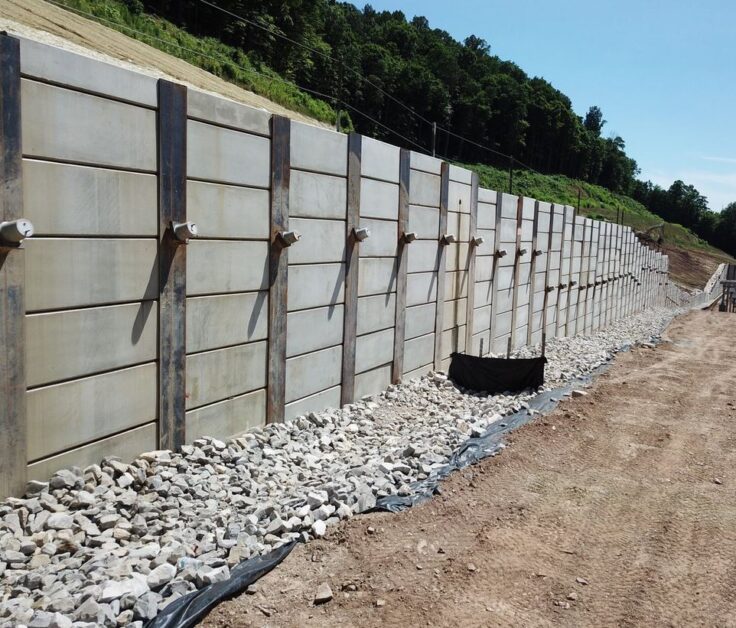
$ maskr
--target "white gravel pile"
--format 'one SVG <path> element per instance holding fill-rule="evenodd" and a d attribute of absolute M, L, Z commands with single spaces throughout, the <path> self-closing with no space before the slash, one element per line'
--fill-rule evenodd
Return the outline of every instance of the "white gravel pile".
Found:
<path fill-rule="evenodd" d="M 445 464 L 451 454 L 468 437 L 480 435 L 490 424 L 527 405 L 533 394 L 487 396 L 462 393 L 439 372 L 392 388 L 379 395 L 339 409 L 310 414 L 285 424 L 275 424 L 227 442 L 201 438 L 178 453 L 159 451 L 145 453 L 129 465 L 113 458 L 87 468 L 60 471 L 47 483 L 32 483 L 24 499 L 9 499 L 0 505 L 0 626 L 64 627 L 141 625 L 174 600 L 197 588 L 228 578 L 231 566 L 300 537 L 305 540 L 324 535 L 327 527 L 373 507 L 380 496 L 411 494 L 410 485 Z M 628 343 L 653 341 L 673 316 L 673 310 L 652 310 L 616 323 L 594 336 L 550 340 L 547 346 L 549 388 L 588 374 Z M 533 355 L 538 348 L 518 351 L 519 356 Z"/>

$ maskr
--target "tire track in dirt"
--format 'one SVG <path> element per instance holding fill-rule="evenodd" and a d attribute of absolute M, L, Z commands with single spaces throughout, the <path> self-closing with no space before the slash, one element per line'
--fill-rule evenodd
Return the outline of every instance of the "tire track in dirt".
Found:
<path fill-rule="evenodd" d="M 674 341 L 655 349 L 637 349 L 621 355 L 584 398 L 574 399 L 512 435 L 505 453 L 456 474 L 443 484 L 443 495 L 400 515 L 380 514 L 359 517 L 337 527 L 327 538 L 296 549 L 282 565 L 258 583 L 258 593 L 221 604 L 204 622 L 205 626 L 688 626 L 736 626 L 736 399 L 736 316 L 696 312 L 674 321 L 667 335 Z M 320 583 L 328 581 L 336 597 L 325 606 L 313 607 L 313 595 Z"/>

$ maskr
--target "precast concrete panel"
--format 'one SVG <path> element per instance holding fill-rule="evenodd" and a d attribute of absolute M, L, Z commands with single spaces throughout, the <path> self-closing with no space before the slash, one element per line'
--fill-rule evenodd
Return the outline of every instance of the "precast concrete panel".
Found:
<path fill-rule="evenodd" d="M 27 396 L 28 446 L 27 456 L 29 461 L 34 461 L 84 444 L 153 421 L 157 413 L 157 385 L 156 364 L 150 363 L 30 390 Z"/>
<path fill-rule="evenodd" d="M 263 137 L 196 121 L 190 119 L 187 125 L 187 174 L 189 178 L 228 184 L 235 184 L 254 187 L 268 188 L 270 183 L 270 140 Z"/>
<path fill-rule="evenodd" d="M 344 305 L 339 305 L 297 311 L 288 313 L 287 318 L 287 358 L 342 344 L 343 338 L 343 327 Z"/>
<path fill-rule="evenodd" d="M 218 96 L 190 88 L 187 92 L 187 114 L 189 118 L 218 125 L 270 137 L 270 124 L 271 114 L 265 110 L 252 107 Z"/>
<path fill-rule="evenodd" d="M 288 310 L 292 311 L 336 304 L 344 302 L 345 274 L 345 264 L 322 264 L 316 265 L 293 266 L 289 270 Z"/>
<path fill-rule="evenodd" d="M 432 333 L 434 329 L 435 313 L 436 303 L 426 303 L 424 304 L 406 308 L 406 339 L 409 340 L 416 337 Z"/>
<path fill-rule="evenodd" d="M 345 219 L 346 213 L 347 191 L 345 178 L 324 174 L 292 170 L 290 174 L 289 197 L 289 217 L 302 218 Z"/>
<path fill-rule="evenodd" d="M 362 177 L 360 185 L 360 214 L 361 218 L 375 218 L 391 220 L 397 220 L 398 214 L 399 186 L 395 184 Z"/>
<path fill-rule="evenodd" d="M 269 204 L 269 190 L 226 185 L 190 180 L 187 184 L 187 217 L 198 226 L 199 237 L 207 238 L 269 239 L 270 233 Z"/>
<path fill-rule="evenodd" d="M 157 353 L 157 323 L 155 313 L 155 301 L 36 314 L 26 316 L 27 335 L 26 342 L 27 370 L 26 379 L 29 387 L 65 380 L 155 360 Z"/>
<path fill-rule="evenodd" d="M 24 159 L 23 164 L 23 206 L 26 217 L 34 224 L 37 236 L 62 236 L 66 235 L 111 237 L 120 236 L 158 237 L 158 189 L 155 175 L 60 163 Z"/>
<path fill-rule="evenodd" d="M 290 218 L 289 227 L 301 234 L 301 240 L 291 247 L 289 251 L 289 265 L 306 264 L 337 263 L 345 262 L 346 250 L 346 223 L 342 220 L 321 220 L 301 218 Z"/>
<path fill-rule="evenodd" d="M 394 326 L 396 305 L 396 293 L 388 293 L 373 296 L 359 297 L 358 302 L 357 322 L 356 335 L 362 335 L 388 328 Z"/>
<path fill-rule="evenodd" d="M 265 387 L 266 383 L 266 369 L 267 345 L 265 341 L 246 344 L 188 355 L 186 360 L 187 378 L 187 391 L 186 406 L 187 410 Z"/>
<path fill-rule="evenodd" d="M 304 123 L 292 121 L 290 151 L 292 168 L 342 176 L 347 176 L 347 135 Z M 241 169 L 243 164 L 238 164 Z"/>
<path fill-rule="evenodd" d="M 399 182 L 399 165 L 400 149 L 396 147 L 378 140 L 367 137 L 362 137 L 361 172 L 362 176 L 398 184 Z"/>
<path fill-rule="evenodd" d="M 394 334 L 394 329 L 391 328 L 357 337 L 356 342 L 356 374 L 361 373 L 382 365 L 389 364 L 393 358 Z"/>
<path fill-rule="evenodd" d="M 261 241 L 195 240 L 188 245 L 186 264 L 187 270 L 187 296 L 232 292 L 243 292 L 265 290 L 268 286 L 268 242 Z"/>
<path fill-rule="evenodd" d="M 154 172 L 157 166 L 156 149 L 156 114 L 151 110 L 59 87 L 24 79 L 21 82 L 22 124 L 22 150 L 25 157 L 72 162 L 142 171 Z"/>
<path fill-rule="evenodd" d="M 287 404 L 340 384 L 342 346 L 336 346 L 330 348 L 287 359 L 286 364 L 286 398 Z"/>
<path fill-rule="evenodd" d="M 266 412 L 266 392 L 264 388 L 192 410 L 186 412 L 186 431 L 188 440 L 195 440 L 204 436 L 226 439 L 239 435 L 246 431 L 256 429 L 264 424 Z"/>
<path fill-rule="evenodd" d="M 408 231 L 415 233 L 418 239 L 432 240 L 436 241 L 439 236 L 439 207 L 429 207 L 418 205 L 410 205 L 409 210 L 409 216 Z"/>
<path fill-rule="evenodd" d="M 187 351 L 191 353 L 266 339 L 268 331 L 268 292 L 261 292 L 229 294 L 186 298 L 186 337 Z"/>
<path fill-rule="evenodd" d="M 158 295 L 157 266 L 157 242 L 154 238 L 142 239 L 40 238 L 33 237 L 26 244 L 26 312 L 155 299 Z"/>

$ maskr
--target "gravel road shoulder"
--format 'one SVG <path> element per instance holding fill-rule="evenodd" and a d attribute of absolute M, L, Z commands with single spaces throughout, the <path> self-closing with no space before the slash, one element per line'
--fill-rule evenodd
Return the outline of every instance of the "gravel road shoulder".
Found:
<path fill-rule="evenodd" d="M 736 343 L 736 317 L 695 311 L 674 321 L 666 334 L 670 341 L 654 350 L 643 348 L 619 356 L 611 370 L 585 396 L 570 400 L 552 414 L 522 428 L 509 439 L 510 447 L 501 455 L 452 476 L 443 486 L 443 495 L 404 513 L 363 515 L 338 525 L 325 538 L 297 548 L 280 566 L 256 585 L 257 592 L 221 604 L 202 624 L 206 626 L 548 625 L 587 626 L 733 625 L 736 608 L 735 573 L 736 463 Z M 326 582 L 334 595 L 332 601 L 314 606 L 315 593 Z"/>

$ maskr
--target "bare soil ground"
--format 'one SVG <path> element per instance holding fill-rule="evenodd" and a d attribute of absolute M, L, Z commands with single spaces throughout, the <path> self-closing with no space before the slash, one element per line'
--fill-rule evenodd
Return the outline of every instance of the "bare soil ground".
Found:
<path fill-rule="evenodd" d="M 701 289 L 705 285 L 717 268 L 720 263 L 731 261 L 730 257 L 725 254 L 714 254 L 704 251 L 683 249 L 673 245 L 665 244 L 661 249 L 662 253 L 668 255 L 669 261 L 670 277 L 675 281 L 685 287 Z"/>
<path fill-rule="evenodd" d="M 222 603 L 202 624 L 208 626 L 735 626 L 736 616 L 736 315 L 696 312 L 675 321 L 667 332 L 671 341 L 654 350 L 638 349 L 620 356 L 611 370 L 583 397 L 567 401 L 557 411 L 515 432 L 503 454 L 455 474 L 443 486 L 443 495 L 402 514 L 375 514 L 357 517 L 337 527 L 325 539 L 297 547 L 285 561 L 257 584 L 257 591 Z M 330 584 L 335 599 L 316 607 L 312 601 L 319 584 Z"/>

